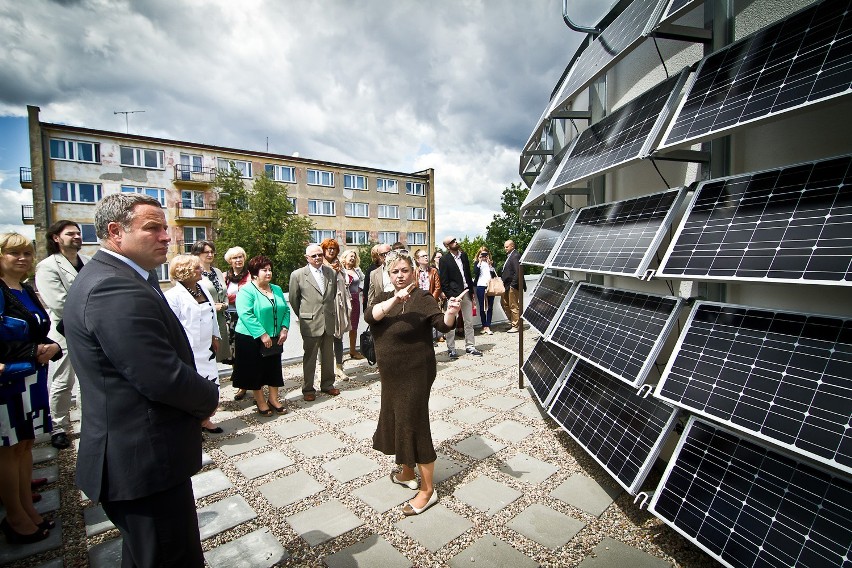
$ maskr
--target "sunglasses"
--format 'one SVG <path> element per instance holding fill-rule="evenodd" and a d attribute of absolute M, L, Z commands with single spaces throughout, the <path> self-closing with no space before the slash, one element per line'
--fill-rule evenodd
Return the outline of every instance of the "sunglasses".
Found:
<path fill-rule="evenodd" d="M 316 253 L 318 254 L 306 255 L 306 257 L 311 258 L 319 258 L 325 256 L 321 253 Z"/>

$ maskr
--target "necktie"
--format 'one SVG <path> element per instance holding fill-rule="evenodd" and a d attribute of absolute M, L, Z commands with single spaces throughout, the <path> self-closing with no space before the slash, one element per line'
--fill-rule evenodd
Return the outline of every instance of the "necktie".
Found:
<path fill-rule="evenodd" d="M 164 298 L 164 296 L 159 285 L 159 281 L 157 276 L 155 272 L 151 271 L 148 276 L 147 280 L 150 285 L 157 291 L 161 298 Z"/>
<path fill-rule="evenodd" d="M 316 273 L 317 280 L 320 287 L 320 290 L 324 291 L 325 281 L 323 273 L 321 269 L 317 269 L 315 273 Z"/>

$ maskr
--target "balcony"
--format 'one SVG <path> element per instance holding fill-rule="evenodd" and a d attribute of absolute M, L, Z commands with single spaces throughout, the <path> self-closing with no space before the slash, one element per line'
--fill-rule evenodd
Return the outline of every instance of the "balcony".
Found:
<path fill-rule="evenodd" d="M 202 221 L 213 221 L 218 217 L 217 209 L 213 207 L 198 208 L 186 207 L 181 204 L 179 204 L 174 207 L 173 219 L 179 221 L 187 220 Z"/>
<path fill-rule="evenodd" d="M 182 164 L 178 164 L 174 166 L 174 184 L 190 187 L 210 187 L 216 182 L 216 168 L 207 168 Z"/>
<path fill-rule="evenodd" d="M 22 220 L 23 224 L 28 225 L 34 225 L 34 214 L 33 205 L 22 205 Z"/>
<path fill-rule="evenodd" d="M 29 189 L 32 188 L 32 173 L 30 167 L 19 167 L 19 173 L 20 187 Z"/>

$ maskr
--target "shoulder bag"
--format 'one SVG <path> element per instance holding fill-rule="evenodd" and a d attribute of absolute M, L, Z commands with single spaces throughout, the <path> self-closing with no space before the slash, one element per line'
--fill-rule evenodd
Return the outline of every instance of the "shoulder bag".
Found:
<path fill-rule="evenodd" d="M 490 279 L 487 286 L 486 291 L 486 296 L 502 296 L 505 292 L 505 288 L 503 282 L 501 278 L 495 276 Z"/>

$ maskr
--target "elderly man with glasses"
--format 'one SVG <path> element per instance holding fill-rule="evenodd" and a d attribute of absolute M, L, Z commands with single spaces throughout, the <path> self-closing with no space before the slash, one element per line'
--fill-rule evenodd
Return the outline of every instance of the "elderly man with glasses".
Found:
<path fill-rule="evenodd" d="M 464 314 L 465 350 L 467 354 L 482 357 L 482 352 L 476 349 L 474 341 L 474 333 L 472 319 L 472 291 L 475 290 L 470 270 L 470 263 L 466 254 L 455 237 L 449 236 L 444 239 L 443 243 L 447 250 L 440 260 L 438 269 L 442 290 L 447 297 L 461 297 L 461 308 L 460 313 Z M 446 333 L 446 339 L 449 357 L 454 360 L 458 357 L 455 347 L 455 327 L 450 332 Z"/>

